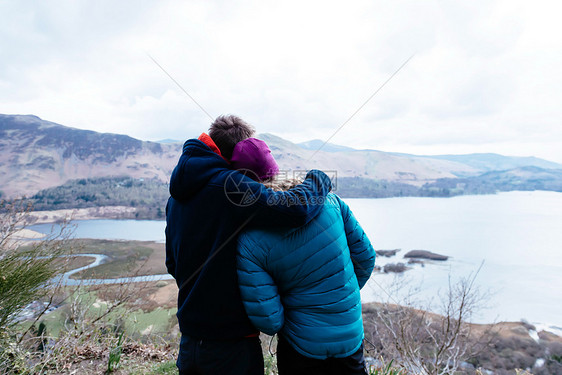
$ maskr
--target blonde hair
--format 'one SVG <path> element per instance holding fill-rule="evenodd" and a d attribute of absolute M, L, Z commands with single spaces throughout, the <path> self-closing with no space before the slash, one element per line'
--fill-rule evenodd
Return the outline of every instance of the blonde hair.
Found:
<path fill-rule="evenodd" d="M 270 188 L 275 191 L 287 191 L 296 186 L 301 184 L 303 181 L 297 178 L 279 179 L 274 177 L 269 179 L 262 182 L 266 187 Z"/>

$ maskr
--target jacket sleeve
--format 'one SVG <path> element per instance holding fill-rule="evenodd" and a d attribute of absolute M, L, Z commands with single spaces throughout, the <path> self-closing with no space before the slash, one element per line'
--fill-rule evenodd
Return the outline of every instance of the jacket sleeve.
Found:
<path fill-rule="evenodd" d="M 250 240 L 244 233 L 239 239 L 238 248 L 237 265 L 238 281 L 242 299 L 247 315 L 254 326 L 261 331 L 269 335 L 273 335 L 281 330 L 284 323 L 284 311 L 278 291 L 277 287 L 272 278 L 262 267 L 259 257 L 263 252 L 257 251 L 257 245 Z"/>
<path fill-rule="evenodd" d="M 320 170 L 312 170 L 307 175 L 303 183 L 287 191 L 276 192 L 266 187 L 261 183 L 257 182 L 237 171 L 229 171 L 224 186 L 224 190 L 229 202 L 234 206 L 234 212 L 241 221 L 250 221 L 263 227 L 282 226 L 298 227 L 306 224 L 318 214 L 324 203 L 326 196 L 330 191 L 332 186 L 329 177 Z"/>
<path fill-rule="evenodd" d="M 336 196 L 339 202 L 344 223 L 348 246 L 350 250 L 351 257 L 354 265 L 354 269 L 360 288 L 364 286 L 370 277 L 374 268 L 376 253 L 369 239 L 346 203 Z"/>

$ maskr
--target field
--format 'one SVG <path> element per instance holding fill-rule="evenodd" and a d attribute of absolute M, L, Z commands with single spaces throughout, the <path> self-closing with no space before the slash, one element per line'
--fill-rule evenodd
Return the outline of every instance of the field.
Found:
<path fill-rule="evenodd" d="M 85 270 L 79 273 L 72 275 L 72 278 L 84 279 L 93 278 L 113 278 L 131 276 L 136 275 L 140 276 L 158 274 L 166 274 L 165 261 L 165 249 L 164 244 L 152 242 L 134 241 L 119 241 L 101 240 L 83 239 L 81 240 L 76 240 L 77 253 L 86 254 L 102 254 L 110 257 L 107 261 L 97 267 Z"/>
<path fill-rule="evenodd" d="M 76 254 L 102 254 L 108 257 L 106 261 L 97 267 L 91 268 L 72 275 L 71 278 L 86 280 L 92 278 L 101 279 L 158 274 L 166 274 L 165 261 L 165 249 L 163 243 L 135 241 L 85 240 L 73 240 Z M 135 304 L 138 308 L 133 313 L 128 315 L 124 323 L 126 332 L 137 335 L 155 334 L 162 336 L 167 336 L 178 333 L 177 322 L 175 316 L 177 308 L 177 286 L 173 280 L 166 281 L 133 283 L 132 288 L 136 298 Z M 90 313 L 96 315 L 96 310 L 103 311 L 109 300 L 118 299 L 119 289 L 124 287 L 119 284 L 89 287 L 88 292 L 81 291 L 80 296 L 90 307 Z M 51 328 L 53 332 L 58 332 L 68 312 L 69 304 L 76 297 L 70 294 L 63 305 L 53 312 L 47 315 L 45 321 Z M 73 257 L 69 268 L 74 269 L 92 263 L 93 257 Z M 68 288 L 69 293 L 76 293 L 75 289 Z M 120 315 L 118 310 L 115 315 Z"/>

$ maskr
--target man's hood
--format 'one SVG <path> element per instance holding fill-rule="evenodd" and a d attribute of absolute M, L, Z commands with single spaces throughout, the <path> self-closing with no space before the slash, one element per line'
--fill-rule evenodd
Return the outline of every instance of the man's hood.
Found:
<path fill-rule="evenodd" d="M 222 170 L 230 168 L 228 163 L 220 156 L 209 148 L 206 144 L 199 140 L 195 139 L 190 139 L 185 142 L 183 146 L 183 151 L 179 161 L 172 173 L 170 181 L 170 193 L 173 198 L 179 201 L 183 201 L 188 199 L 204 187 L 214 175 Z"/>

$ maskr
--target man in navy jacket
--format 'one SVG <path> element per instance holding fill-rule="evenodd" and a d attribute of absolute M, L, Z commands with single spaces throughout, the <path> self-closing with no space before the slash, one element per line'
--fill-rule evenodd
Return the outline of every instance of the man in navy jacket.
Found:
<path fill-rule="evenodd" d="M 317 215 L 322 206 L 317 204 L 318 200 L 322 201 L 331 188 L 331 181 L 322 171 L 311 170 L 302 184 L 286 192 L 274 192 L 241 173 L 232 169 L 228 162 L 235 144 L 253 134 L 253 129 L 242 120 L 234 116 L 221 116 L 211 125 L 210 136 L 203 134 L 198 138 L 186 141 L 179 161 L 172 174 L 170 182 L 170 196 L 166 209 L 166 265 L 169 273 L 174 277 L 179 288 L 177 317 L 182 335 L 177 364 L 181 374 L 263 374 L 263 359 L 257 330 L 252 325 L 244 310 L 238 285 L 236 270 L 237 236 L 249 226 L 285 226 L 296 227 L 304 225 Z"/>

